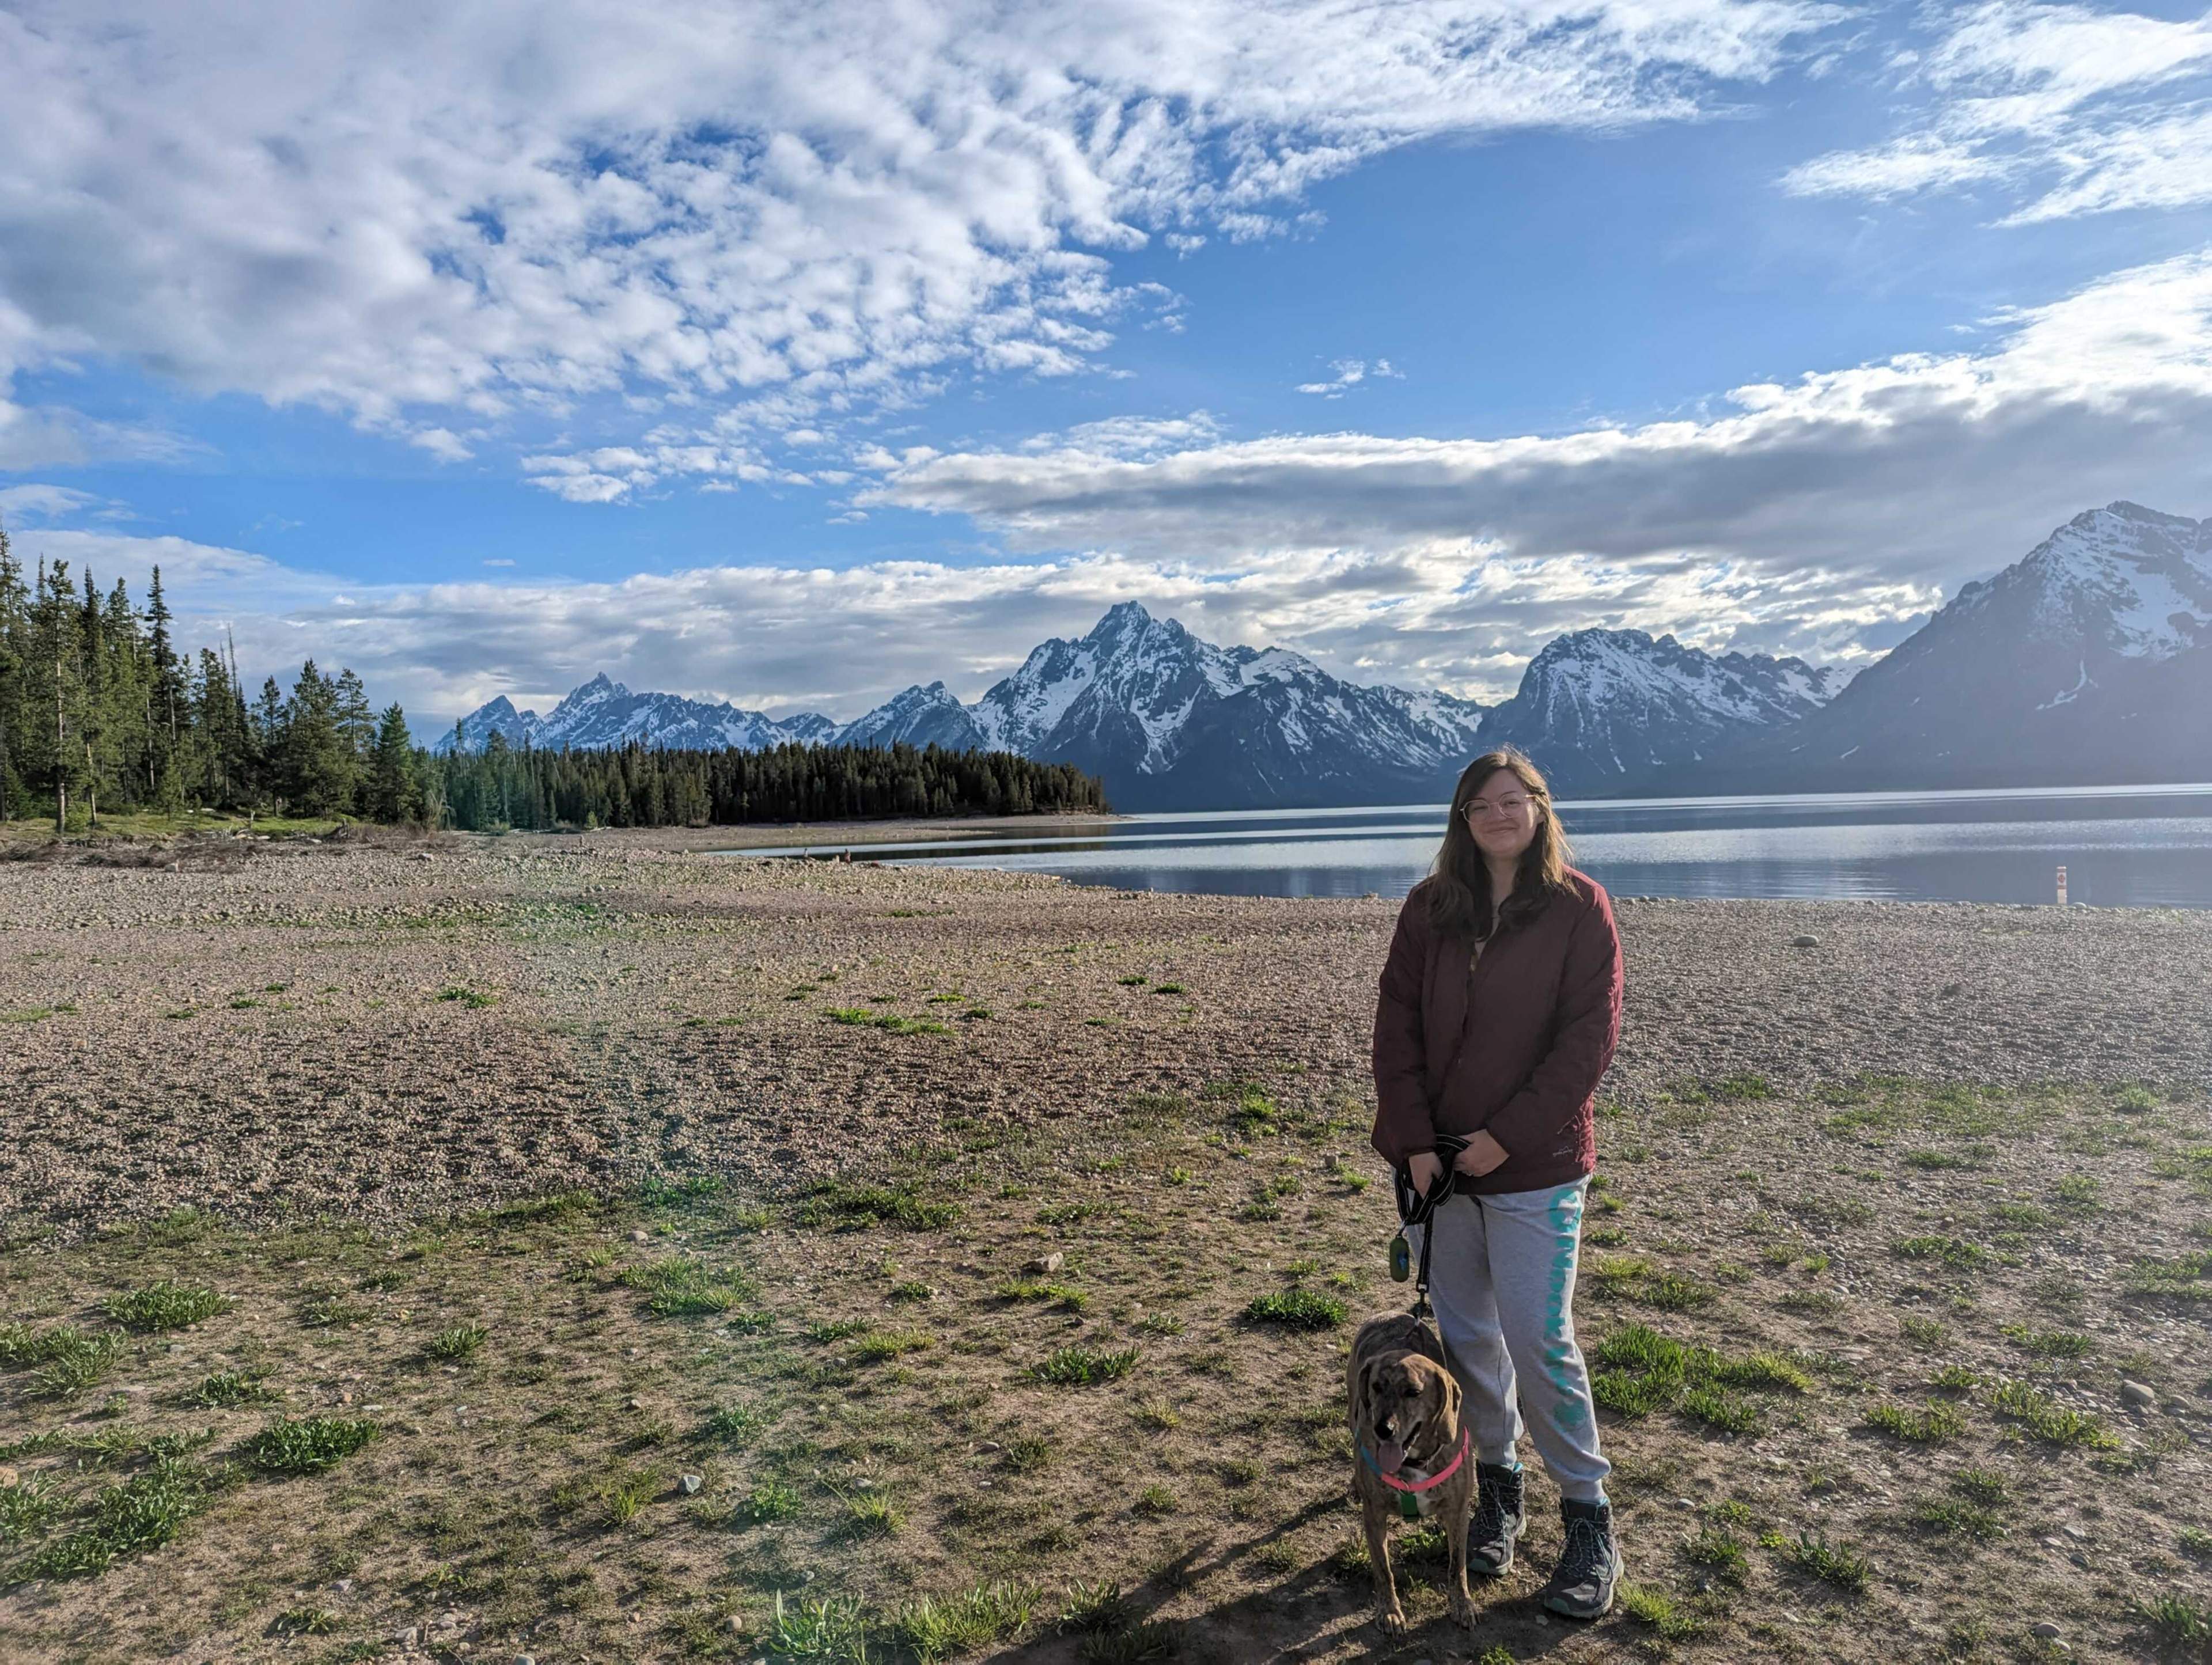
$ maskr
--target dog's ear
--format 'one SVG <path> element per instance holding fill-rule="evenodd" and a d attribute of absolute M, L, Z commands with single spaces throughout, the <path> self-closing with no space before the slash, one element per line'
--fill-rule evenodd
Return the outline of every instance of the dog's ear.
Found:
<path fill-rule="evenodd" d="M 1372 1404 L 1376 1394 L 1376 1375 L 1382 1360 L 1371 1357 L 1362 1367 L 1359 1372 L 1360 1401 L 1362 1405 Z"/>
<path fill-rule="evenodd" d="M 1439 1371 L 1441 1381 L 1442 1410 L 1448 1425 L 1458 1427 L 1462 1400 L 1462 1393 L 1459 1382 L 1450 1371 L 1447 1370 Z"/>

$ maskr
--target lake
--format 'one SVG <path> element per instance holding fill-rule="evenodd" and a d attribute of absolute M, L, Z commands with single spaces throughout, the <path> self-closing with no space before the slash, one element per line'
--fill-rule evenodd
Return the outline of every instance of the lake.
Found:
<path fill-rule="evenodd" d="M 2212 907 L 2212 783 L 2184 785 L 1563 802 L 1558 807 L 1580 866 L 1617 896 L 2051 902 L 2057 866 L 2067 867 L 2070 900 L 2089 905 Z M 951 836 L 933 841 L 851 847 L 856 860 L 1045 872 L 1109 888 L 1297 896 L 1401 896 L 1425 872 L 1440 840 L 1448 806 L 1430 805 L 1140 815 L 1099 829 L 1028 837 Z M 803 854 L 788 848 L 733 852 L 753 856 Z"/>

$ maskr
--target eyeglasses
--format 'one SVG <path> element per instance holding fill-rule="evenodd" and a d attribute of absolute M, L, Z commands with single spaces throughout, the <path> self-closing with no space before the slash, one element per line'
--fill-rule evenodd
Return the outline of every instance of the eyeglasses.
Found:
<path fill-rule="evenodd" d="M 1516 818 L 1529 809 L 1532 800 L 1527 796 L 1516 793 L 1507 793 L 1493 802 L 1479 797 L 1469 800 L 1464 807 L 1464 813 L 1471 821 L 1488 816 L 1493 811 Z"/>

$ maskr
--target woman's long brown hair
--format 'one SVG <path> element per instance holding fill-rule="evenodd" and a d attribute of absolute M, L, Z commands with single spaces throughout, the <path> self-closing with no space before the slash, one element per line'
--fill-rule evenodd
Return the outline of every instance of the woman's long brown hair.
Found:
<path fill-rule="evenodd" d="M 1447 828 L 1429 880 L 1428 911 L 1432 928 L 1441 934 L 1487 939 L 1492 913 L 1489 870 L 1465 818 L 1465 807 L 1493 775 L 1504 770 L 1516 777 L 1537 808 L 1539 819 L 1533 839 L 1518 860 L 1513 891 L 1496 910 L 1495 927 L 1499 933 L 1518 929 L 1542 912 L 1554 895 L 1570 889 L 1565 872 L 1573 855 L 1555 815 L 1547 781 L 1532 761 L 1515 749 L 1504 748 L 1482 754 L 1466 768 L 1454 791 Z"/>

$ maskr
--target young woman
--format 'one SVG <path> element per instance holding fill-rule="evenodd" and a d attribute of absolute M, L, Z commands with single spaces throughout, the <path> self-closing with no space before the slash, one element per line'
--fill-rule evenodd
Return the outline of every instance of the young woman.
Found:
<path fill-rule="evenodd" d="M 1434 870 L 1407 897 L 1381 977 L 1372 1053 L 1378 1105 L 1372 1145 L 1425 1196 L 1443 1178 L 1440 1134 L 1467 1141 L 1451 1162 L 1453 1191 L 1432 1214 L 1431 1303 L 1463 1399 L 1478 1456 L 1477 1503 L 1467 1552 L 1470 1572 L 1504 1573 L 1526 1520 L 1516 1446 L 1526 1407 L 1536 1449 L 1561 1493 L 1565 1547 L 1542 1599 L 1554 1613 L 1592 1619 L 1609 1610 L 1620 1571 L 1587 1373 L 1571 1312 L 1584 1196 L 1595 1164 L 1594 1095 L 1618 1042 L 1624 976 L 1618 937 L 1606 891 L 1572 867 L 1542 775 L 1518 752 L 1498 750 L 1478 757 L 1460 777 Z M 1418 1257 L 1422 1227 L 1407 1231 Z"/>

